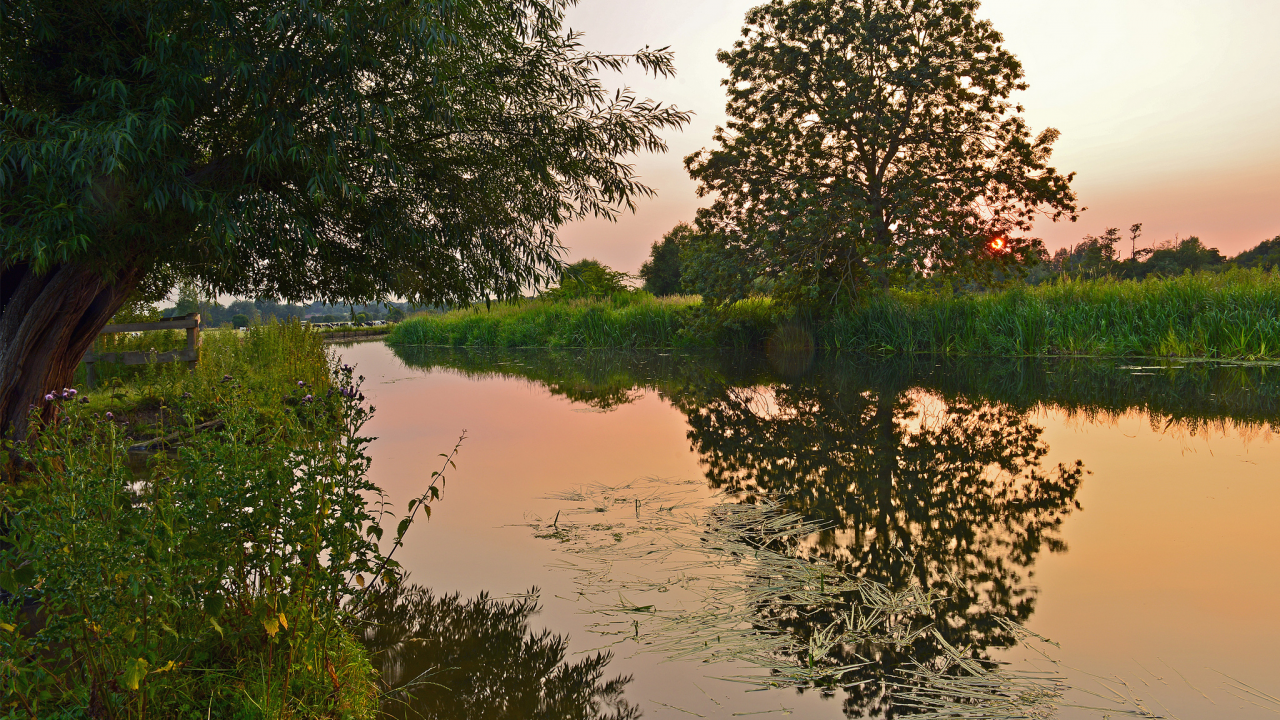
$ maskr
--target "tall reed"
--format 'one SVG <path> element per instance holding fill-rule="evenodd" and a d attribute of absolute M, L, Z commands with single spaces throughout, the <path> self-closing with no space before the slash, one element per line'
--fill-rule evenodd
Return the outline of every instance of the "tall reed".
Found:
<path fill-rule="evenodd" d="M 1109 279 L 1085 280 L 1065 279 L 1038 287 L 972 294 L 894 291 L 873 297 L 863 305 L 838 314 L 822 334 L 823 344 L 832 348 L 877 353 L 939 353 L 955 355 L 1020 356 L 1064 355 L 1085 356 L 1146 356 L 1263 359 L 1280 357 L 1280 274 L 1251 270 L 1235 270 L 1224 273 L 1187 275 L 1139 282 Z"/>
<path fill-rule="evenodd" d="M 1034 356 L 1193 357 L 1252 360 L 1280 358 L 1280 274 L 1254 270 L 1232 271 L 1133 281 L 1104 278 L 1095 280 L 1063 279 L 1050 284 L 981 293 L 894 290 L 869 296 L 863 303 L 838 310 L 829 317 L 796 323 L 797 313 L 766 298 L 751 298 L 720 309 L 705 308 L 696 297 L 654 298 L 643 293 L 606 299 L 557 302 L 539 300 L 419 316 L 398 325 L 387 341 L 394 344 L 466 347 L 639 348 L 693 348 L 764 347 L 767 339 L 811 333 L 816 347 L 875 354 L 918 353 L 981 356 Z"/>

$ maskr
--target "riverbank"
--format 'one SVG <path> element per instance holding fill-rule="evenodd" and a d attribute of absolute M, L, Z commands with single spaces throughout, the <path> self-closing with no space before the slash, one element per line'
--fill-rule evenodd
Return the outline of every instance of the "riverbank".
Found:
<path fill-rule="evenodd" d="M 617 294 L 609 298 L 562 301 L 536 300 L 494 304 L 489 309 L 479 306 L 438 314 L 416 316 L 400 323 L 387 338 L 388 344 L 429 345 L 462 347 L 667 348 L 745 347 L 759 342 L 784 318 L 780 307 L 767 298 L 746 300 L 729 307 L 712 318 L 703 309 L 698 296 L 676 296 L 657 298 L 643 292 Z"/>
<path fill-rule="evenodd" d="M 396 563 L 385 562 L 373 537 L 383 534 L 365 500 L 380 492 L 367 478 L 368 459 L 360 429 L 370 414 L 351 369 L 341 365 L 320 336 L 295 322 L 207 332 L 194 373 L 181 364 L 140 366 L 132 375 L 114 375 L 100 389 L 58 389 L 32 438 L 16 450 L 22 459 L 16 483 L 0 486 L 0 501 L 10 519 L 0 549 L 0 650 L 11 666 L 3 693 L 8 705 L 31 717 L 71 716 L 83 711 L 119 718 L 218 717 L 375 717 L 382 688 L 351 614 L 359 609 L 364 586 L 395 574 Z"/>
<path fill-rule="evenodd" d="M 1142 280 L 1063 280 L 1038 286 L 970 294 L 892 290 L 819 324 L 798 322 L 790 311 L 767 298 L 746 300 L 719 311 L 704 310 L 696 297 L 583 300 L 559 303 L 537 300 L 412 318 L 400 324 L 387 339 L 388 343 L 473 347 L 553 347 L 678 349 L 807 344 L 823 348 L 875 354 L 919 353 L 964 356 L 1015 356 L 1192 357 L 1251 360 L 1280 358 L 1280 274 L 1251 269 Z"/>

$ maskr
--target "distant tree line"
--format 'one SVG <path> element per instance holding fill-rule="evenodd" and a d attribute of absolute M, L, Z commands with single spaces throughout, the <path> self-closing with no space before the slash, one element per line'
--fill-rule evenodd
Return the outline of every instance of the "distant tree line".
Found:
<path fill-rule="evenodd" d="M 285 322 L 292 318 L 314 322 L 364 322 L 374 320 L 399 321 L 412 307 L 408 302 L 393 302 L 373 304 L 332 305 L 317 301 L 306 305 L 282 303 L 270 299 L 236 300 L 225 306 L 215 299 L 201 297 L 193 287 L 183 286 L 173 307 L 161 310 L 159 314 L 162 318 L 181 317 L 194 312 L 200 313 L 205 326 L 216 327 L 226 324 L 241 327 L 266 323 L 273 319 L 277 322 Z"/>
<path fill-rule="evenodd" d="M 1166 277 L 1192 272 L 1225 270 L 1230 267 L 1272 269 L 1280 265 L 1280 234 L 1232 257 L 1226 257 L 1216 248 L 1208 246 L 1197 236 L 1167 240 L 1148 247 L 1137 247 L 1142 225 L 1136 224 L 1129 228 L 1128 237 L 1123 237 L 1120 228 L 1109 228 L 1099 235 L 1087 235 L 1078 243 L 1050 253 L 1042 248 L 1024 269 L 1027 283 L 1037 284 L 1059 277 L 1142 279 L 1155 276 Z M 746 266 L 726 263 L 720 247 L 715 246 L 714 239 L 701 234 L 689 223 L 680 223 L 652 245 L 649 258 L 639 270 L 644 289 L 658 296 L 681 294 L 724 294 L 723 286 L 733 283 L 754 293 L 768 294 L 774 283 L 765 276 L 751 277 Z M 1009 279 L 1016 276 L 1013 271 L 1007 271 L 995 279 Z"/>
<path fill-rule="evenodd" d="M 1137 247 L 1137 241 L 1141 234 L 1141 223 L 1130 227 L 1128 238 L 1122 238 L 1119 228 L 1109 228 L 1099 236 L 1086 235 L 1079 244 L 1059 249 L 1051 255 L 1043 253 L 1039 262 L 1029 267 L 1028 282 L 1035 284 L 1059 276 L 1095 278 L 1108 277 L 1139 280 L 1153 276 L 1168 277 L 1188 272 L 1215 271 L 1233 267 L 1271 270 L 1280 264 L 1280 235 L 1264 241 L 1234 257 L 1226 257 L 1216 248 L 1207 246 L 1198 236 L 1166 240 L 1146 248 Z"/>

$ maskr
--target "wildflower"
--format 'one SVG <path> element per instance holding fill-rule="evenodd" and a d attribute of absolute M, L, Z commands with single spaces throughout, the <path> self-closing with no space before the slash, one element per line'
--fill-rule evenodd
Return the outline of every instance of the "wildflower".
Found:
<path fill-rule="evenodd" d="M 47 402 L 51 402 L 55 399 L 55 395 L 53 393 L 49 393 L 44 396 L 45 401 Z"/>
<path fill-rule="evenodd" d="M 80 403 L 83 404 L 87 404 L 90 402 L 88 397 L 84 397 L 80 399 Z"/>
<path fill-rule="evenodd" d="M 186 399 L 188 399 L 192 397 L 192 396 L 190 392 L 184 392 L 181 396 L 181 398 Z"/>
<path fill-rule="evenodd" d="M 227 381 L 231 381 L 233 379 L 231 375 L 229 374 L 225 374 L 222 380 L 225 382 Z"/>
<path fill-rule="evenodd" d="M 108 420 L 113 420 L 114 416 L 112 412 L 106 412 L 105 417 Z"/>
<path fill-rule="evenodd" d="M 302 400 L 304 401 L 302 402 L 310 402 L 313 400 L 313 396 L 311 394 L 307 394 Z"/>
<path fill-rule="evenodd" d="M 299 388 L 300 386 L 300 388 L 305 386 L 305 382 L 301 380 L 300 380 L 296 382 Z"/>

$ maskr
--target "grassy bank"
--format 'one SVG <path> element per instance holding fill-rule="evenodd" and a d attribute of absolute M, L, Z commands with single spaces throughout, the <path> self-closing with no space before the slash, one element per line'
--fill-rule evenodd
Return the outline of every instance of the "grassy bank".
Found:
<path fill-rule="evenodd" d="M 746 346 L 761 339 L 754 336 L 762 328 L 772 327 L 779 319 L 776 306 L 766 298 L 738 303 L 710 323 L 697 297 L 681 296 L 658 298 L 642 293 L 619 293 L 609 298 L 562 301 L 538 300 L 498 304 L 489 309 L 480 306 L 441 314 L 417 316 L 399 324 L 387 339 L 390 344 L 402 344 L 485 347 L 675 348 Z"/>
<path fill-rule="evenodd" d="M 874 296 L 862 305 L 844 310 L 823 323 L 808 323 L 808 336 L 818 347 L 879 354 L 908 353 L 1003 356 L 1128 356 L 1280 359 L 1280 274 L 1249 269 L 1133 281 L 1108 279 L 1059 281 L 1038 286 L 972 294 L 894 291 Z M 763 346 L 771 337 L 789 343 L 805 340 L 790 312 L 767 299 L 751 299 L 717 312 L 704 311 L 696 297 L 654 298 L 642 295 L 636 299 L 582 300 L 564 303 L 536 301 L 412 318 L 398 326 L 388 339 L 390 343 L 476 347 L 689 348 Z"/>
<path fill-rule="evenodd" d="M 1132 281 L 1105 279 L 1081 281 L 1065 280 L 1035 287 L 972 295 L 898 292 L 875 298 L 857 311 L 841 315 L 821 335 L 826 346 L 865 352 L 937 353 L 959 355 L 1038 356 L 1042 355 L 1188 357 L 1243 359 L 1280 358 L 1280 274 L 1235 269 L 1226 273 L 1186 275 L 1173 278 Z"/>
<path fill-rule="evenodd" d="M 360 428 L 370 415 L 350 368 L 340 366 L 319 335 L 293 323 L 207 333 L 195 373 L 180 365 L 141 367 L 94 391 L 59 389 L 28 442 L 5 450 L 21 458 L 16 482 L 0 486 L 0 510 L 6 519 L 0 550 L 0 687 L 7 717 L 98 717 L 131 718 L 218 717 L 373 718 L 381 689 L 352 618 L 367 583 L 385 579 L 397 566 L 380 555 L 378 516 L 368 504 L 380 491 L 366 478 L 369 462 Z"/>

